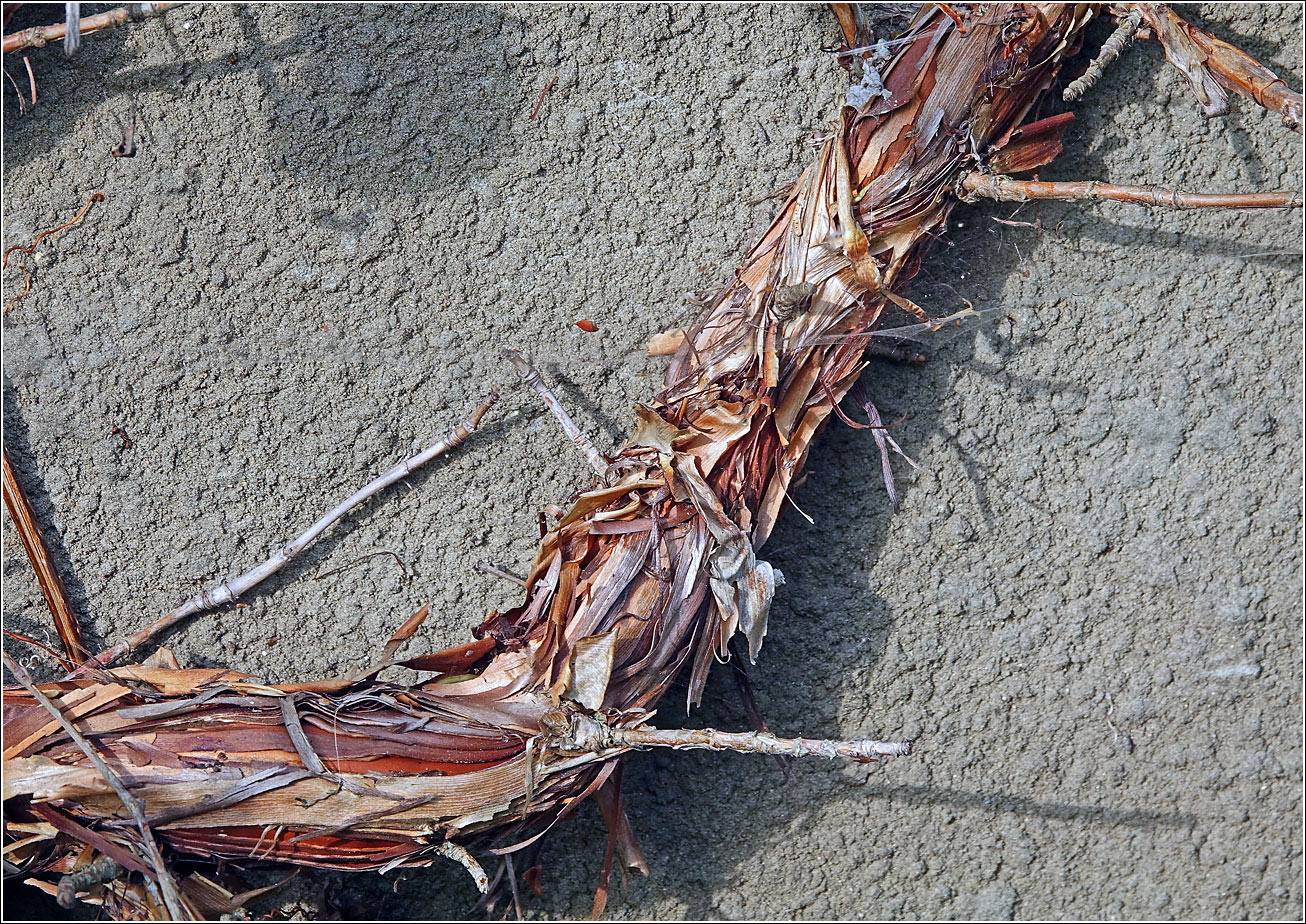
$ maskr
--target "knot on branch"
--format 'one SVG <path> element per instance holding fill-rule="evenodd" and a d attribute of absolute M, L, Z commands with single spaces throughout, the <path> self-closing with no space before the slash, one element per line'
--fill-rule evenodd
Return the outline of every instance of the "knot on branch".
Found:
<path fill-rule="evenodd" d="M 628 747 L 619 732 L 601 719 L 578 712 L 566 712 L 554 709 L 541 720 L 541 730 L 549 740 L 549 744 L 562 750 L 590 752 L 596 753 L 615 748 Z"/>

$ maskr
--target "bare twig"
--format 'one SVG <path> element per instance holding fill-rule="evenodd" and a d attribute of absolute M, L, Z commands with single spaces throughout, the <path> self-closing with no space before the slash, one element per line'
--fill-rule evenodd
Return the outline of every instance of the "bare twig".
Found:
<path fill-rule="evenodd" d="M 39 690 L 25 669 L 6 652 L 0 651 L 3 662 L 15 678 L 58 723 L 116 793 L 135 821 L 145 847 L 165 905 L 171 917 L 177 920 L 192 920 L 176 884 L 167 868 L 150 828 L 146 822 L 142 804 L 130 791 L 116 774 L 52 701 Z"/>
<path fill-rule="evenodd" d="M 474 570 L 510 581 L 517 584 L 522 587 L 527 587 L 527 581 L 523 578 L 513 573 L 482 560 L 478 560 L 474 565 Z"/>
<path fill-rule="evenodd" d="M 479 425 L 484 416 L 498 399 L 498 391 L 496 387 L 467 419 L 442 439 L 415 456 L 398 463 L 382 475 L 351 495 L 318 520 L 305 532 L 259 566 L 241 575 L 220 582 L 215 586 L 191 598 L 157 621 L 82 664 L 73 675 L 80 674 L 92 667 L 102 667 L 140 646 L 154 636 L 187 617 L 233 601 L 279 571 L 313 541 L 348 512 L 428 462 L 458 447 Z"/>
<path fill-rule="evenodd" d="M 544 382 L 538 370 L 516 350 L 504 350 L 503 355 L 510 360 L 525 383 L 538 393 L 549 409 L 559 421 L 568 438 L 582 451 L 590 465 L 601 478 L 606 474 L 609 463 L 574 422 L 553 393 Z"/>
<path fill-rule="evenodd" d="M 1050 182 L 1019 180 L 1007 176 L 970 172 L 962 176 L 958 188 L 966 199 L 987 198 L 1002 201 L 1022 202 L 1034 199 L 1052 199 L 1072 201 L 1114 201 L 1178 209 L 1213 208 L 1300 208 L 1303 202 L 1302 195 L 1291 190 L 1241 194 L 1237 193 L 1189 193 L 1158 187 L 1136 186 L 1118 186 L 1094 181 Z"/>
<path fill-rule="evenodd" d="M 74 662 L 82 661 L 89 653 L 83 643 L 79 626 L 62 580 L 51 556 L 42 531 L 31 506 L 16 476 L 5 446 L 3 450 L 3 496 L 5 505 L 35 572 L 39 586 L 52 615 L 56 630 L 67 654 Z"/>
<path fill-rule="evenodd" d="M 1118 27 L 1104 43 L 1084 74 L 1069 84 L 1063 91 L 1063 100 L 1070 102 L 1078 100 L 1096 84 L 1109 64 L 1116 59 L 1133 40 L 1142 20 L 1142 13 L 1138 10 L 1131 10 Z"/>
<path fill-rule="evenodd" d="M 478 889 L 483 894 L 487 894 L 489 887 L 488 878 L 483 869 L 466 848 L 461 845 L 451 841 L 445 841 L 436 846 L 436 852 L 461 864 L 472 877 Z"/>
<path fill-rule="evenodd" d="M 79 35 L 84 35 L 107 28 L 112 28 L 163 16 L 175 3 L 144 3 L 129 5 L 87 18 L 80 18 L 76 26 Z M 3 40 L 3 54 L 24 49 L 41 47 L 52 41 L 64 39 L 68 30 L 67 22 L 45 26 L 35 27 L 5 36 Z"/>
<path fill-rule="evenodd" d="M 644 725 L 634 728 L 618 728 L 580 713 L 569 716 L 556 712 L 545 717 L 542 726 L 552 737 L 551 744 L 564 750 L 602 752 L 610 749 L 661 747 L 677 749 L 708 749 L 798 757 L 813 756 L 850 759 L 860 762 L 876 761 L 880 758 L 910 755 L 913 742 L 884 742 L 869 740 L 841 741 L 799 738 L 786 739 L 764 732 L 731 733 L 710 729 L 659 729 Z"/>

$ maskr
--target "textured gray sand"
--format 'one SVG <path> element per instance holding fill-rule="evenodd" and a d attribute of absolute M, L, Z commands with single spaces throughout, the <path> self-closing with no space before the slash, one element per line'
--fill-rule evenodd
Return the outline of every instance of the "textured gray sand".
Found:
<path fill-rule="evenodd" d="M 537 511 L 586 483 L 585 465 L 497 356 L 505 345 L 530 350 L 582 424 L 610 446 L 623 438 L 629 405 L 653 392 L 662 366 L 640 346 L 684 311 L 683 293 L 718 282 L 768 220 L 775 203 L 746 204 L 798 175 L 845 79 L 821 48 L 837 36 L 822 8 L 247 8 L 190 7 L 159 21 L 93 38 L 71 63 L 54 47 L 34 54 L 41 107 L 22 121 L 5 95 L 4 244 L 22 243 L 73 214 L 92 189 L 106 193 L 81 227 L 43 241 L 33 290 L 4 323 L 4 438 L 51 534 L 89 638 L 98 646 L 150 621 L 183 593 L 256 563 L 356 486 L 461 419 L 491 383 L 506 391 L 488 426 L 460 452 L 348 518 L 245 609 L 198 618 L 167 640 L 184 664 L 231 666 L 279 681 L 358 667 L 419 604 L 434 610 L 411 651 L 460 642 L 488 609 L 512 604 L 515 589 L 470 570 L 479 557 L 522 571 L 535 548 Z M 964 209 L 915 290 L 936 315 L 973 303 L 1004 310 L 942 342 L 927 368 L 874 365 L 868 382 L 903 446 L 929 473 L 898 467 L 904 508 L 890 517 L 871 436 L 836 425 L 820 439 L 796 501 L 815 523 L 790 512 L 765 553 L 787 575 L 753 679 L 770 725 L 780 733 L 917 738 L 917 755 L 874 768 L 798 763 L 787 780 L 767 758 L 665 753 L 630 759 L 626 790 L 653 875 L 613 894 L 609 917 L 1298 917 L 1302 914 L 1301 215 L 1155 212 L 1127 206 L 1040 204 L 1019 210 L 1042 231 L 996 224 L 1012 206 Z M 1207 125 L 1154 44 L 1142 46 L 1078 107 L 1065 154 L 1044 176 L 1169 183 L 1200 190 L 1300 187 L 1299 140 L 1248 104 Z M 453 865 L 388 877 L 304 875 L 282 897 L 388 917 L 465 915 L 475 893 Z M 549 840 L 538 916 L 586 915 L 605 836 L 589 806 Z M 1302 86 L 1301 14 L 1285 7 L 1183 9 Z M 11 526 L 5 521 L 5 624 L 41 636 L 49 622 Z M 724 669 L 690 721 L 738 729 L 746 723 Z M 107 156 L 135 95 L 144 135 L 134 160 Z M 665 701 L 662 722 L 683 721 L 683 690 Z M 559 75 L 536 120 L 529 113 L 552 76 Z"/>

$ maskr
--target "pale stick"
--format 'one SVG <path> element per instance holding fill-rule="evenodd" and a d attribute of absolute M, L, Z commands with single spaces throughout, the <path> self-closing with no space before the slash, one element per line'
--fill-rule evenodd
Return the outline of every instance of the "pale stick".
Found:
<path fill-rule="evenodd" d="M 730 733 L 711 729 L 660 729 L 645 725 L 632 728 L 614 727 L 578 712 L 569 716 L 555 712 L 545 717 L 541 726 L 550 737 L 550 744 L 563 750 L 602 752 L 608 749 L 662 747 L 766 754 L 793 757 L 816 756 L 830 758 L 843 758 L 866 762 L 888 757 L 907 756 L 912 752 L 912 741 L 884 742 L 869 740 L 842 741 L 800 738 L 785 739 L 765 732 Z"/>
<path fill-rule="evenodd" d="M 551 412 L 555 415 L 567 436 L 582 452 L 591 466 L 601 478 L 606 475 L 609 463 L 574 422 L 553 393 L 544 382 L 538 370 L 516 350 L 504 350 L 503 355 L 510 360 L 525 383 L 538 393 Z"/>
<path fill-rule="evenodd" d="M 496 387 L 467 419 L 442 439 L 415 456 L 398 463 L 381 476 L 351 495 L 318 520 L 305 532 L 263 563 L 242 575 L 227 579 L 188 600 L 155 622 L 80 665 L 70 676 L 77 676 L 90 669 L 107 665 L 183 619 L 233 601 L 280 570 L 321 534 L 346 514 L 376 494 L 432 460 L 458 447 L 479 425 L 484 416 L 499 398 Z"/>

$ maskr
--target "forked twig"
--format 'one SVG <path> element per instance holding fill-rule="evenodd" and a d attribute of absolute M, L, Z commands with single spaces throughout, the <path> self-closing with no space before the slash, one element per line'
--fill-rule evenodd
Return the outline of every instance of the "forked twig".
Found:
<path fill-rule="evenodd" d="M 539 394 L 546 405 L 558 420 L 568 438 L 580 449 L 595 472 L 601 477 L 606 474 L 609 464 L 590 439 L 581 431 L 544 381 L 538 370 L 516 350 L 504 350 L 503 355 L 510 360 L 525 383 Z"/>
<path fill-rule="evenodd" d="M 151 829 L 146 822 L 142 804 L 130 791 L 118 776 L 52 701 L 41 692 L 25 669 L 6 652 L 0 651 L 3 662 L 18 682 L 58 723 L 115 792 L 131 815 L 140 833 L 156 878 L 163 901 L 171 917 L 177 920 L 193 920 L 184 903 L 177 886 L 162 857 Z"/>
<path fill-rule="evenodd" d="M 458 447 L 479 425 L 484 416 L 498 399 L 498 389 L 494 388 L 466 420 L 439 441 L 418 454 L 395 465 L 385 473 L 351 495 L 318 520 L 305 532 L 263 563 L 243 574 L 220 582 L 215 586 L 191 598 L 155 622 L 80 665 L 72 676 L 77 676 L 89 669 L 107 665 L 183 619 L 233 601 L 279 571 L 313 541 L 348 512 L 428 462 Z"/>
<path fill-rule="evenodd" d="M 1120 186 L 1093 181 L 1051 182 L 1024 180 L 974 171 L 963 175 L 958 185 L 959 194 L 968 201 L 980 198 L 1017 202 L 1035 199 L 1051 199 L 1073 201 L 1115 201 L 1177 209 L 1212 208 L 1301 208 L 1303 203 L 1302 194 L 1292 191 L 1277 191 L 1254 193 L 1192 193 L 1151 186 Z"/>

